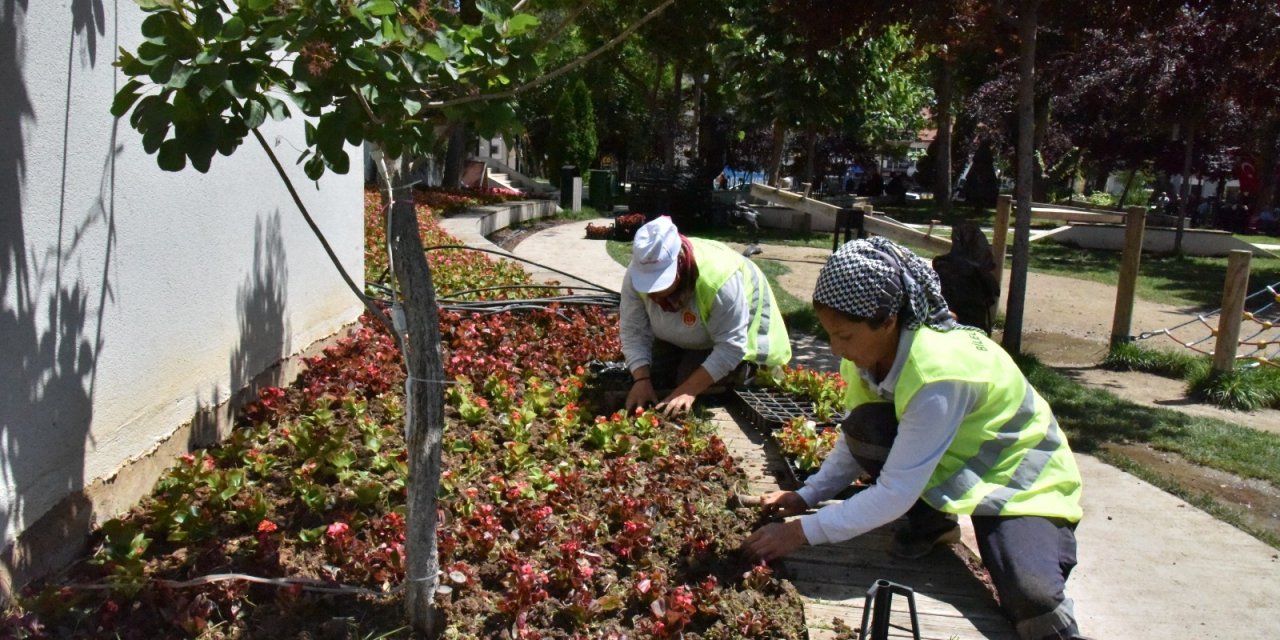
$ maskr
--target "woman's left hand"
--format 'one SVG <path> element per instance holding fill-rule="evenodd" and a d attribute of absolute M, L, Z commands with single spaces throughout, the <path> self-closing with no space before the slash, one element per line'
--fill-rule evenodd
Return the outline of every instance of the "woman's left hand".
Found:
<path fill-rule="evenodd" d="M 754 532 L 742 544 L 741 549 L 750 559 L 769 561 L 785 556 L 800 547 L 809 544 L 804 532 L 800 520 L 796 519 L 788 522 L 767 524 Z"/>
<path fill-rule="evenodd" d="M 674 393 L 655 407 L 665 418 L 672 418 L 686 414 L 690 411 L 694 403 L 696 396 L 692 394 L 680 393 Z"/>

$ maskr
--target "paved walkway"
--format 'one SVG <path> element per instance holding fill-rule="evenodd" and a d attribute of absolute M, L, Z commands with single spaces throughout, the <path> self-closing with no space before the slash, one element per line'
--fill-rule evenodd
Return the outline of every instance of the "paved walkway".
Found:
<path fill-rule="evenodd" d="M 1249 640 L 1272 640 L 1280 635 L 1280 552 L 1151 485 L 1085 455 L 1077 455 L 1085 481 L 1084 506 L 1086 516 L 1077 530 L 1080 562 L 1067 586 L 1084 632 L 1098 639 L 1135 640 L 1178 638 Z M 607 255 L 604 242 L 585 239 L 584 222 L 558 226 L 529 236 L 516 247 L 515 255 L 570 273 L 612 289 L 619 288 L 625 269 Z M 793 347 L 815 367 L 832 362 L 823 345 L 811 343 Z M 895 574 L 876 574 L 908 585 L 921 575 L 905 571 Z M 444 220 L 445 231 L 465 231 L 468 223 L 464 217 Z M 957 635 L 961 639 L 989 637 L 987 630 Z M 845 618 L 854 627 L 861 620 Z M 828 611 L 815 605 L 814 613 Z"/>

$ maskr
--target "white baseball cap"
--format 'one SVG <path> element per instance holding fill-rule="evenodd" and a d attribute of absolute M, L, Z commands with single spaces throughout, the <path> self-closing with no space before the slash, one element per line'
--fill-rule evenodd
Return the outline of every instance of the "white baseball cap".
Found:
<path fill-rule="evenodd" d="M 677 275 L 678 259 L 682 244 L 678 231 L 669 216 L 661 216 L 640 227 L 634 236 L 632 261 L 628 267 L 633 287 L 639 292 L 650 293 L 661 291 L 671 286 Z"/>

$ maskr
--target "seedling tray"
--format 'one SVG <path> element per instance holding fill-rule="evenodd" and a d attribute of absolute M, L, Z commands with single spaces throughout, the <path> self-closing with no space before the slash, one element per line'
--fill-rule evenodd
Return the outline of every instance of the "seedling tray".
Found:
<path fill-rule="evenodd" d="M 782 457 L 786 464 L 787 470 L 791 477 L 797 486 L 802 486 L 809 477 L 814 474 L 817 470 L 801 470 L 793 457 L 783 454 Z"/>
<path fill-rule="evenodd" d="M 797 417 L 801 417 L 821 423 L 813 410 L 813 403 L 806 398 L 801 398 L 773 390 L 758 388 L 743 388 L 734 390 L 734 394 L 745 409 L 753 426 L 765 434 L 781 428 L 788 421 Z M 841 422 L 844 416 L 836 416 L 836 423 Z"/>
<path fill-rule="evenodd" d="M 776 446 L 774 432 L 781 429 L 787 421 L 800 417 L 819 422 L 812 408 L 812 402 L 807 399 L 768 389 L 756 388 L 741 388 L 734 391 L 735 404 L 746 421 L 762 436 L 774 441 L 772 446 Z M 800 470 L 793 458 L 785 454 L 781 454 L 785 467 L 786 474 L 799 486 L 815 471 Z M 818 428 L 823 429 L 837 428 L 833 423 L 824 423 Z"/>

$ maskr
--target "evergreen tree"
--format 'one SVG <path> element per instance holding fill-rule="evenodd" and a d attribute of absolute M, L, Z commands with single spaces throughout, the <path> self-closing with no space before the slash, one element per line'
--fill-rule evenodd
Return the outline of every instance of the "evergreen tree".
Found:
<path fill-rule="evenodd" d="M 559 178 L 559 166 L 574 165 L 582 172 L 590 168 L 595 157 L 597 145 L 594 110 L 591 95 L 584 81 L 580 79 L 575 82 L 570 90 L 563 92 L 556 103 L 552 124 L 548 155 L 551 161 L 552 178 L 556 182 Z"/>

